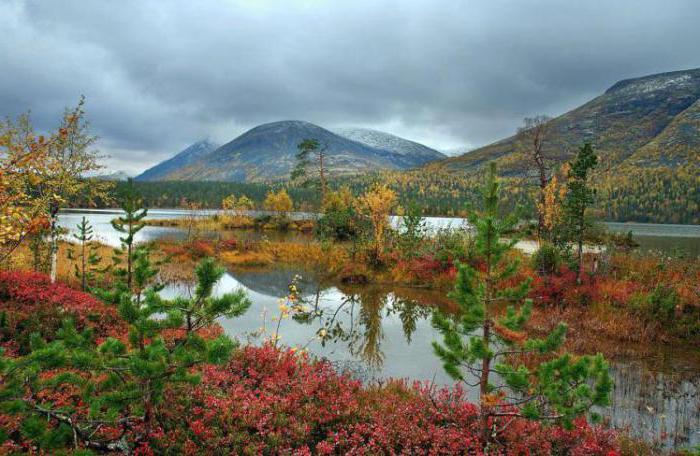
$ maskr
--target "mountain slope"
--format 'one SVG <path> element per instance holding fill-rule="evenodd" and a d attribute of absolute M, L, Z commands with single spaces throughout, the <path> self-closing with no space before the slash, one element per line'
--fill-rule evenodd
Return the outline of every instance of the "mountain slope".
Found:
<path fill-rule="evenodd" d="M 698 160 L 698 116 L 700 93 L 700 69 L 695 69 L 654 75 L 620 81 L 612 86 L 603 94 L 583 105 L 554 119 L 551 123 L 549 140 L 545 146 L 545 153 L 559 161 L 571 159 L 582 142 L 592 142 L 605 166 L 609 168 L 625 164 L 669 166 L 689 160 Z M 524 146 L 516 135 L 458 157 L 449 158 L 433 165 L 450 170 L 476 170 L 489 161 L 496 159 L 503 173 L 514 175 L 522 173 L 528 160 L 518 149 Z"/>
<path fill-rule="evenodd" d="M 442 159 L 446 157 L 443 153 L 416 142 L 412 141 L 384 132 L 376 130 L 363 128 L 342 128 L 333 130 L 334 133 L 352 140 L 358 142 L 362 143 L 374 148 L 385 150 L 399 154 L 406 157 L 407 162 L 414 166 L 418 166 L 431 161 Z"/>
<path fill-rule="evenodd" d="M 326 147 L 326 167 L 331 175 L 344 175 L 379 169 L 407 169 L 413 167 L 417 162 L 424 163 L 409 153 L 401 153 L 377 148 L 346 138 L 309 122 L 297 121 L 280 121 L 257 126 L 217 149 L 198 156 L 191 160 L 171 166 L 177 157 L 157 166 L 166 165 L 165 172 L 160 172 L 155 179 L 166 180 L 198 180 L 248 182 L 282 180 L 288 178 L 290 173 L 296 162 L 297 146 L 303 139 L 312 138 L 317 140 Z M 144 175 L 151 180 L 153 174 L 150 169 Z"/>
<path fill-rule="evenodd" d="M 145 171 L 140 175 L 136 177 L 136 180 L 150 181 L 155 180 L 162 180 L 166 179 L 175 171 L 191 165 L 201 158 L 219 147 L 220 146 L 207 140 L 201 140 L 191 145 L 171 158 L 160 163 Z"/>
<path fill-rule="evenodd" d="M 99 180 L 112 181 L 124 181 L 128 180 L 132 176 L 123 170 L 119 170 L 111 173 L 99 175 L 94 178 Z"/>

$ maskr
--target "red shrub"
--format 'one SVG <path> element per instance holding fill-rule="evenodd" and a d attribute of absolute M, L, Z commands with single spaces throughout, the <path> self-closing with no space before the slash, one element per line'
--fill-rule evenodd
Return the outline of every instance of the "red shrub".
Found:
<path fill-rule="evenodd" d="M 32 332 L 39 331 L 46 337 L 51 337 L 66 317 L 71 317 L 79 328 L 92 327 L 99 338 L 111 335 L 123 335 L 127 331 L 121 324 L 116 309 L 105 304 L 89 294 L 73 289 L 62 283 L 51 283 L 49 277 L 43 274 L 31 272 L 14 272 L 0 271 L 0 311 L 5 312 L 8 326 L 2 330 L 7 333 L 10 348 L 17 348 L 17 344 L 23 344 Z"/>
<path fill-rule="evenodd" d="M 234 238 L 230 238 L 232 239 L 226 239 L 219 242 L 219 249 L 223 251 L 229 251 L 236 250 L 238 246 L 238 241 Z"/>
<path fill-rule="evenodd" d="M 609 277 L 599 279 L 596 284 L 599 298 L 611 304 L 620 305 L 624 305 L 628 303 L 634 294 L 641 289 L 641 284 L 628 280 L 617 280 Z"/>
<path fill-rule="evenodd" d="M 328 363 L 311 360 L 306 356 L 265 346 L 243 348 L 226 367 L 205 367 L 202 383 L 189 392 L 171 391 L 164 423 L 169 429 L 164 437 L 153 441 L 155 452 L 195 454 L 481 454 L 478 427 L 478 408 L 468 402 L 462 389 L 433 389 L 424 384 L 393 381 L 381 388 L 363 387 L 359 382 L 335 373 Z M 549 454 L 552 450 L 576 455 L 605 454 L 616 449 L 614 433 L 591 427 L 581 419 L 571 431 L 516 419 L 502 436 L 505 445 L 500 454 Z"/>
<path fill-rule="evenodd" d="M 194 241 L 185 246 L 186 249 L 190 254 L 193 258 L 201 258 L 210 257 L 214 256 L 215 252 L 215 247 L 211 241 L 199 240 Z"/>
<path fill-rule="evenodd" d="M 583 274 L 581 285 L 577 284 L 576 279 L 576 272 L 569 269 L 563 266 L 557 274 L 545 276 L 535 276 L 532 285 L 530 295 L 535 301 L 548 305 L 583 305 L 588 304 L 598 299 L 598 291 L 595 280 L 588 274 Z"/>
<path fill-rule="evenodd" d="M 482 454 L 479 433 L 478 409 L 459 387 L 435 389 L 424 384 L 393 381 L 382 387 L 365 387 L 358 381 L 336 373 L 328 362 L 311 360 L 308 356 L 266 345 L 262 347 L 248 346 L 238 351 L 226 366 L 201 366 L 202 381 L 196 385 L 170 385 L 164 406 L 158 408 L 158 421 L 164 428 L 151 430 L 150 438 L 135 450 L 135 454 L 382 454 Z M 126 329 L 117 317 L 116 311 L 90 296 L 61 284 L 51 284 L 46 276 L 40 274 L 0 272 L 0 307 L 14 326 L 7 325 L 9 340 L 15 340 L 17 328 L 29 321 L 37 321 L 40 328 L 46 331 L 68 314 L 74 317 L 79 325 L 94 327 L 101 334 L 125 335 Z M 571 431 L 526 420 L 512 420 L 498 439 L 504 444 L 489 454 L 568 454 L 582 456 L 616 453 L 616 437 L 613 432 L 590 426 L 582 418 Z M 69 386 L 44 399 L 58 405 L 70 403 L 76 406 L 79 414 L 88 413 L 76 389 Z M 0 426 L 13 433 L 18 429 L 18 420 L 0 414 Z M 125 435 L 129 442 L 144 431 L 137 426 Z M 106 428 L 100 432 L 118 434 L 120 429 Z M 6 444 L 0 451 L 19 449 Z M 495 426 L 503 428 L 507 421 L 499 421 Z M 203 336 L 216 336 L 216 331 Z"/>
<path fill-rule="evenodd" d="M 444 275 L 451 279 L 455 277 L 456 273 L 456 269 L 452 260 L 441 261 L 432 255 L 426 255 L 417 258 L 407 259 L 402 259 L 397 261 L 397 269 L 406 271 L 412 280 L 423 283 L 429 283 L 437 280 L 437 276 Z"/>

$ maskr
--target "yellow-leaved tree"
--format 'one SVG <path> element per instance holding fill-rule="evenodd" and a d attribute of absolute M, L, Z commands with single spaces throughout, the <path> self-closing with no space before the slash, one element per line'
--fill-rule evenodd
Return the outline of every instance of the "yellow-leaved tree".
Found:
<path fill-rule="evenodd" d="M 90 204 L 98 199 L 107 199 L 107 189 L 113 184 L 103 180 L 91 179 L 90 175 L 103 168 L 99 161 L 102 158 L 93 147 L 97 137 L 89 133 L 89 125 L 85 118 L 85 98 L 82 96 L 77 106 L 72 109 L 66 109 L 57 133 L 53 135 L 43 161 L 35 170 L 36 176 L 30 175 L 28 184 L 34 197 L 39 199 L 43 205 L 49 225 L 51 256 L 51 280 L 56 281 L 58 244 L 58 212 L 71 201 L 78 198 Z"/>
<path fill-rule="evenodd" d="M 562 203 L 566 194 L 566 186 L 560 184 L 556 174 L 553 174 L 550 180 L 544 188 L 542 200 L 536 202 L 538 212 L 542 218 L 542 230 L 541 237 L 545 238 L 552 242 L 552 236 L 555 230 L 561 223 L 563 212 Z"/>
<path fill-rule="evenodd" d="M 45 167 L 50 147 L 58 138 L 54 135 L 48 138 L 34 133 L 28 115 L 20 115 L 15 122 L 10 120 L 0 121 L 0 262 L 4 262 L 26 238 L 46 225 L 47 219 L 45 211 L 46 200 L 31 190 L 40 183 L 42 178 L 41 170 Z"/>
<path fill-rule="evenodd" d="M 397 205 L 397 194 L 386 185 L 376 185 L 357 199 L 358 210 L 370 220 L 373 230 L 373 238 L 370 250 L 371 260 L 377 263 L 381 263 L 383 259 L 383 254 L 386 232 L 390 225 L 389 217 Z"/>
<path fill-rule="evenodd" d="M 263 209 L 274 212 L 279 218 L 289 212 L 293 209 L 293 201 L 285 189 L 281 189 L 277 192 L 269 192 L 266 197 L 263 203 Z"/>

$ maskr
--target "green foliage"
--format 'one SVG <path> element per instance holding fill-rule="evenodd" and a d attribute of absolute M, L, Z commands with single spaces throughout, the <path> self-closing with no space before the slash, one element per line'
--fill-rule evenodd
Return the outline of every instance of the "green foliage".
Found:
<path fill-rule="evenodd" d="M 133 284 L 133 275 L 134 263 L 138 255 L 144 256 L 143 252 L 139 253 L 135 241 L 136 234 L 145 227 L 144 220 L 148 212 L 143 206 L 142 198 L 134 186 L 133 181 L 129 179 L 129 185 L 123 189 L 120 199 L 120 206 L 124 214 L 111 221 L 113 228 L 118 232 L 124 235 L 119 238 L 122 246 L 118 249 L 115 249 L 113 259 L 115 276 L 125 283 L 127 288 L 131 291 Z"/>
<path fill-rule="evenodd" d="M 561 255 L 557 247 L 550 243 L 543 243 L 533 255 L 531 260 L 534 268 L 538 271 L 540 275 L 550 275 L 558 271 L 562 261 Z"/>
<path fill-rule="evenodd" d="M 236 344 L 226 336 L 205 339 L 198 332 L 212 325 L 217 318 L 241 316 L 251 304 L 243 292 L 213 296 L 214 287 L 225 271 L 208 258 L 196 268 L 197 286 L 192 299 L 163 300 L 158 294 L 159 285 L 150 285 L 143 291 L 132 295 L 128 290 L 119 289 L 119 314 L 129 327 L 128 339 L 124 341 L 110 337 L 98 345 L 91 331 L 78 332 L 71 321 L 66 321 L 52 342 L 46 342 L 37 336 L 32 337 L 30 354 L 20 358 L 1 358 L 0 367 L 5 380 L 0 390 L 0 407 L 3 411 L 22 416 L 22 434 L 43 449 L 61 448 L 77 440 L 86 446 L 102 450 L 127 450 L 138 443 L 124 440 L 119 434 L 101 433 L 103 426 L 126 427 L 143 426 L 143 439 L 156 424 L 166 388 L 198 382 L 199 377 L 191 368 L 203 363 L 221 364 L 228 360 Z M 154 271 L 145 250 L 137 253 L 134 264 L 134 283 L 137 290 L 153 279 Z M 44 398 L 59 394 L 73 387 L 76 397 L 59 406 Z"/>
<path fill-rule="evenodd" d="M 589 182 L 590 171 L 597 165 L 597 157 L 591 145 L 587 143 L 579 149 L 576 159 L 570 164 L 566 185 L 567 189 L 563 204 L 564 218 L 563 222 L 566 240 L 577 244 L 577 276 L 579 283 L 582 272 L 583 258 L 583 242 L 591 223 L 587 215 L 587 209 L 593 204 L 595 192 Z"/>
<path fill-rule="evenodd" d="M 326 150 L 326 146 L 322 146 L 317 139 L 304 139 L 297 146 L 298 150 L 295 167 L 292 170 L 289 181 L 298 183 L 303 187 L 307 187 L 316 182 L 320 192 L 320 201 L 323 202 L 327 192 L 327 171 L 324 163 Z M 312 157 L 316 167 L 315 176 L 311 177 L 307 173 L 312 161 L 310 157 Z"/>
<path fill-rule="evenodd" d="M 403 255 L 410 259 L 419 255 L 418 250 L 422 243 L 425 239 L 427 234 L 427 224 L 422 215 L 421 209 L 416 202 L 411 201 L 408 205 L 402 219 L 402 223 L 398 233 L 398 243 Z"/>
<path fill-rule="evenodd" d="M 356 205 L 356 201 L 349 189 L 344 187 L 337 191 L 330 192 L 326 197 L 323 205 L 321 217 L 317 220 L 315 230 L 316 236 L 323 240 L 327 239 L 340 240 L 351 240 L 356 241 L 370 232 L 371 227 L 367 220 L 359 214 Z"/>
<path fill-rule="evenodd" d="M 663 321 L 668 321 L 673 318 L 676 309 L 679 304 L 680 300 L 678 295 L 674 288 L 659 283 L 654 290 L 647 296 L 647 312 L 654 317 Z"/>
<path fill-rule="evenodd" d="M 151 261 L 148 247 L 134 245 L 134 236 L 143 226 L 141 221 L 147 213 L 132 186 L 121 201 L 125 214 L 112 223 L 121 234 L 122 248 L 117 252 L 126 255 L 127 268 L 114 268 L 113 290 L 100 290 L 101 295 L 117 306 L 119 316 L 128 329 L 128 337 L 124 340 L 108 337 L 98 344 L 91 330 L 78 331 L 72 321 L 66 320 L 51 342 L 46 342 L 37 333 L 31 337 L 29 354 L 18 358 L 0 357 L 0 371 L 4 377 L 0 388 L 0 408 L 7 413 L 18 414 L 22 417 L 21 434 L 43 450 L 53 450 L 76 442 L 101 451 L 120 451 L 128 453 L 156 427 L 166 388 L 175 388 L 179 384 L 194 384 L 200 379 L 192 368 L 203 363 L 221 364 L 229 359 L 235 344 L 228 336 L 204 337 L 199 333 L 212 326 L 217 318 L 241 316 L 252 304 L 242 291 L 217 296 L 213 295 L 215 285 L 226 271 L 211 259 L 204 259 L 196 269 L 197 286 L 192 298 L 161 299 L 159 292 L 163 286 L 157 282 L 158 268 Z M 109 428 L 138 429 L 136 441 L 127 441 L 123 434 L 104 430 Z M 89 242 L 92 236 L 90 226 L 83 219 L 77 237 L 82 242 Z M 71 398 L 56 405 L 50 398 L 59 397 L 71 390 Z"/>
<path fill-rule="evenodd" d="M 77 227 L 78 233 L 72 235 L 78 242 L 79 253 L 76 255 L 72 248 L 68 250 L 68 259 L 76 261 L 74 268 L 74 275 L 80 281 L 82 290 L 85 291 L 94 283 L 98 274 L 105 272 L 105 269 L 99 267 L 103 258 L 98 254 L 96 245 L 93 242 L 93 227 L 84 215 Z"/>
<path fill-rule="evenodd" d="M 316 139 L 305 139 L 297 145 L 298 151 L 296 157 L 296 163 L 290 175 L 290 180 L 304 180 L 305 185 L 307 182 L 307 168 L 310 164 L 310 160 L 309 157 L 310 153 L 318 149 L 320 144 Z"/>
<path fill-rule="evenodd" d="M 512 284 L 519 267 L 518 261 L 507 255 L 517 240 L 503 241 L 504 235 L 511 232 L 517 220 L 514 216 L 500 217 L 498 209 L 499 199 L 499 185 L 495 177 L 495 166 L 492 166 L 485 185 L 482 190 L 483 210 L 468 217 L 475 230 L 474 251 L 479 267 L 460 263 L 452 298 L 459 304 L 460 313 L 454 316 L 435 311 L 432 322 L 444 337 L 442 343 L 434 342 L 433 346 L 447 373 L 456 379 L 481 388 L 482 442 L 487 445 L 494 436 L 489 425 L 489 417 L 517 415 L 533 419 L 554 419 L 570 425 L 573 419 L 589 410 L 593 405 L 606 405 L 611 385 L 607 365 L 600 355 L 575 358 L 565 353 L 557 356 L 566 334 L 566 325 L 560 325 L 543 339 L 527 339 L 523 332 L 524 326 L 530 318 L 531 302 L 525 299 L 531 282 L 527 280 Z M 529 353 L 551 358 L 532 367 L 517 363 L 517 355 Z M 500 395 L 492 381 L 496 375 L 516 397 L 509 399 Z M 501 302 L 510 303 L 505 315 L 497 316 L 494 307 Z M 476 376 L 476 384 L 470 384 L 467 380 L 468 375 Z"/>

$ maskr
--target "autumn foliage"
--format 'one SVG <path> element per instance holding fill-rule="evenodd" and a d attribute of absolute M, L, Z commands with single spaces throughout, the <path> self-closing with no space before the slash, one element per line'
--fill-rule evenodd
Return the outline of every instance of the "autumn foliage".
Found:
<path fill-rule="evenodd" d="M 339 373 L 327 362 L 312 359 L 309 355 L 265 345 L 261 347 L 248 346 L 238 350 L 228 364 L 222 366 L 206 365 L 199 367 L 201 382 L 195 385 L 180 385 L 165 392 L 168 405 L 158 418 L 159 427 L 150 431 L 150 437 L 135 449 L 135 454 L 461 454 L 482 454 L 477 429 L 478 409 L 460 388 L 436 388 L 427 384 L 393 381 L 383 386 L 365 386 L 359 381 Z M 87 294 L 60 284 L 50 284 L 47 277 L 39 274 L 1 272 L 0 277 L 0 304 L 8 322 L 24 322 L 32 315 L 40 328 L 53 324 L 53 316 L 47 319 L 39 309 L 50 308 L 63 315 L 70 315 L 83 324 L 95 328 L 98 335 L 122 331 L 114 309 Z M 616 454 L 616 434 L 577 420 L 571 431 L 525 420 L 512 423 L 503 437 L 502 454 L 548 454 L 552 452 L 576 455 Z M 0 452 L 28 451 L 29 445 L 17 420 L 8 415 L 0 415 L 0 423 L 9 439 L 4 442 Z M 80 404 L 77 392 L 66 387 L 43 400 Z M 6 337 L 18 328 L 16 324 L 2 328 Z M 3 344 L 10 349 L 14 345 L 5 338 Z M 47 425 L 52 426 L 56 424 L 49 418 Z"/>
<path fill-rule="evenodd" d="M 262 347 L 247 347 L 237 353 L 227 367 L 205 367 L 202 381 L 187 397 L 172 396 L 173 406 L 164 421 L 175 430 L 152 443 L 157 452 L 173 452 L 183 454 L 358 454 L 482 454 L 477 431 L 478 410 L 461 389 L 435 388 L 423 383 L 392 382 L 382 387 L 367 387 L 347 376 L 338 374 L 328 362 L 316 361 L 305 355 L 267 345 Z M 553 452 L 580 455 L 616 454 L 616 433 L 589 426 L 584 420 L 577 420 L 572 430 L 566 430 L 522 420 L 510 427 L 500 454 L 549 454 Z M 191 417 L 186 424 L 181 422 L 184 415 Z"/>
<path fill-rule="evenodd" d="M 28 272 L 16 272 L 0 271 L 0 311 L 4 316 L 4 324 L 2 328 L 2 344 L 4 348 L 14 351 L 25 351 L 30 334 L 38 331 L 43 337 L 52 338 L 65 317 L 71 318 L 79 328 L 92 328 L 98 338 L 123 335 L 126 328 L 121 322 L 114 307 L 108 306 L 91 295 L 75 290 L 62 283 L 51 283 L 49 277 L 43 274 Z"/>

